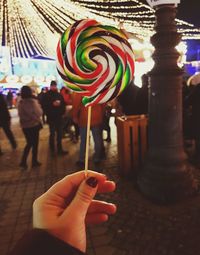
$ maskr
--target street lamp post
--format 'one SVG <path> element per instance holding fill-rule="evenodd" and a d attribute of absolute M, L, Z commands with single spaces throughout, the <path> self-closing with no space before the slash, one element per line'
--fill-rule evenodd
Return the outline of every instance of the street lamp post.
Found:
<path fill-rule="evenodd" d="M 183 148 L 182 125 L 182 79 L 183 71 L 178 67 L 177 62 L 179 55 L 175 47 L 180 41 L 181 37 L 177 30 L 175 21 L 176 13 L 176 8 L 175 3 L 180 2 L 179 0 L 147 0 L 155 9 L 156 22 L 155 27 L 156 32 L 151 38 L 151 42 L 154 46 L 155 50 L 152 56 L 155 62 L 153 69 L 149 72 L 149 80 L 150 84 L 149 91 L 149 128 L 148 132 L 149 138 L 149 148 L 145 164 L 138 177 L 138 184 L 141 192 L 154 201 L 161 203 L 169 203 L 180 199 L 193 193 L 197 187 L 193 177 L 190 165 L 187 162 L 187 157 Z"/>

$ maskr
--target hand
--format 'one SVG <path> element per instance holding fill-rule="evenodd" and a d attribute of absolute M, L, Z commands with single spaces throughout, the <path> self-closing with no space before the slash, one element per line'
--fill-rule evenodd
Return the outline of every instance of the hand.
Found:
<path fill-rule="evenodd" d="M 76 124 L 80 123 L 79 122 L 78 117 L 73 117 L 73 122 Z"/>
<path fill-rule="evenodd" d="M 56 100 L 53 102 L 53 106 L 57 107 L 60 106 L 61 103 L 60 100 Z"/>
<path fill-rule="evenodd" d="M 97 224 L 108 220 L 108 215 L 116 213 L 116 205 L 93 199 L 96 193 L 111 192 L 115 190 L 115 183 L 107 180 L 105 175 L 92 171 L 88 171 L 88 176 L 86 179 L 84 171 L 81 171 L 67 176 L 55 184 L 45 193 L 37 199 L 35 201 L 33 207 L 33 226 L 36 228 L 44 229 L 51 234 L 76 248 L 83 252 L 86 252 L 86 236 L 85 223 Z"/>

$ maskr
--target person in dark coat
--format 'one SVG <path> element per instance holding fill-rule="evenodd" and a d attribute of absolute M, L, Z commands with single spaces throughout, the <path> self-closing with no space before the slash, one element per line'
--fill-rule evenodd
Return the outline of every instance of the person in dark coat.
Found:
<path fill-rule="evenodd" d="M 11 117 L 9 111 L 7 107 L 7 104 L 3 94 L 0 93 L 0 126 L 4 131 L 13 149 L 16 149 L 17 145 L 16 141 L 13 134 L 11 130 Z"/>
<path fill-rule="evenodd" d="M 185 97 L 184 104 L 185 107 L 191 107 L 191 125 L 192 129 L 193 137 L 195 141 L 195 161 L 196 159 L 199 164 L 200 162 L 200 84 L 199 84 L 195 86 L 189 95 Z"/>
<path fill-rule="evenodd" d="M 136 96 L 136 100 L 135 104 L 136 110 L 135 109 L 136 114 L 147 114 L 148 112 L 148 92 L 149 82 L 149 78 L 147 74 L 143 74 L 142 79 L 142 86 L 138 91 L 137 95 Z"/>
<path fill-rule="evenodd" d="M 7 104 L 10 110 L 12 108 L 13 104 L 13 92 L 10 90 L 12 89 L 10 89 L 7 94 L 6 98 L 7 100 Z"/>
<path fill-rule="evenodd" d="M 33 205 L 33 225 L 34 229 L 26 233 L 22 239 L 17 244 L 11 252 L 10 255 L 78 255 L 85 254 L 86 250 L 86 224 L 97 224 L 102 223 L 108 220 L 109 216 L 116 212 L 116 205 L 99 200 L 95 200 L 94 197 L 98 189 L 98 193 L 112 192 L 115 188 L 115 183 L 107 179 L 105 175 L 92 171 L 88 171 L 87 179 L 83 170 L 67 176 L 55 184 L 46 192 L 36 200 Z"/>
<path fill-rule="evenodd" d="M 3 154 L 1 147 L 0 145 L 0 156 L 4 155 Z"/>
<path fill-rule="evenodd" d="M 57 150 L 58 154 L 63 155 L 68 153 L 69 152 L 63 150 L 62 145 L 62 137 L 63 131 L 62 133 L 63 123 L 63 117 L 65 113 L 65 103 L 62 95 L 58 92 L 57 88 L 57 84 L 56 81 L 51 81 L 50 88 L 50 90 L 43 95 L 42 104 L 43 110 L 47 117 L 47 122 L 49 126 L 50 135 L 49 138 L 49 143 L 52 154 L 54 154 L 55 150 L 55 134 L 57 137 Z"/>
<path fill-rule="evenodd" d="M 41 105 L 42 107 L 43 98 L 46 92 L 46 89 L 44 88 L 42 88 L 40 93 L 39 93 L 37 97 L 39 102 Z M 46 122 L 46 116 L 44 112 L 43 111 L 42 118 L 43 124 L 47 123 Z"/>
<path fill-rule="evenodd" d="M 108 102 L 105 106 L 104 108 L 103 123 L 102 122 L 103 130 L 105 130 L 107 132 L 107 136 L 106 139 L 103 140 L 109 143 L 111 142 L 111 129 L 109 124 L 110 120 L 110 118 L 112 115 L 112 106 L 110 102 Z"/>
<path fill-rule="evenodd" d="M 128 115 L 132 115 L 137 114 L 136 103 L 136 98 L 137 94 L 140 89 L 140 88 L 135 85 L 133 80 L 117 98 L 117 100 L 119 103 L 122 109 L 123 114 Z"/>

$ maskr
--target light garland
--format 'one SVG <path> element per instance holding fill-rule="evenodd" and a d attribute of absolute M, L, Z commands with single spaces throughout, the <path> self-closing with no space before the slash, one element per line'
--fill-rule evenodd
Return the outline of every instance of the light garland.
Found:
<path fill-rule="evenodd" d="M 33 34 L 31 30 L 31 33 L 29 32 L 27 26 L 28 22 L 24 17 L 22 10 L 23 10 L 22 5 L 21 5 L 19 0 L 15 0 L 11 1 L 7 1 L 9 8 L 8 12 L 10 13 L 9 18 L 9 34 L 7 30 L 5 33 L 9 35 L 9 39 L 11 48 L 11 52 L 14 57 L 16 56 L 25 57 L 30 57 L 33 53 L 42 54 L 46 53 L 45 48 L 44 46 L 44 51 L 41 50 L 40 44 L 36 39 L 32 40 L 32 35 L 29 39 L 28 34 Z M 34 48 L 34 52 L 33 51 Z"/>
<path fill-rule="evenodd" d="M 120 22 L 123 22 L 123 27 L 129 34 L 141 39 L 148 38 L 154 33 L 155 19 L 155 12 L 149 5 L 141 3 L 137 0 L 73 0 L 5 0 L 0 2 L 0 25 L 3 29 L 0 30 L 0 40 L 10 47 L 10 52 L 13 57 L 21 57 L 28 58 L 40 55 L 47 56 L 55 56 L 55 49 L 59 34 L 61 34 L 70 24 L 74 23 L 74 21 L 87 18 L 97 19 L 100 23 L 118 27 Z M 182 33 L 182 39 L 200 39 L 200 29 L 197 28 L 192 24 L 176 18 L 178 32 Z"/>
<path fill-rule="evenodd" d="M 136 0 L 129 1 L 127 0 L 110 0 L 112 1 L 94 0 L 90 1 L 86 0 L 75 0 L 75 2 L 77 2 L 87 8 L 92 12 L 103 15 L 112 17 L 113 18 L 118 18 L 126 23 L 128 19 L 133 20 L 135 19 L 139 22 L 141 31 L 140 36 L 146 34 L 143 30 L 146 29 L 150 30 L 150 33 L 154 32 L 153 31 L 154 26 L 155 22 L 155 17 L 154 12 L 155 12 L 150 6 L 143 4 Z M 183 38 L 188 38 L 192 39 L 193 37 L 192 35 L 194 32 L 194 38 L 196 38 L 196 34 L 195 33 L 200 33 L 200 29 L 195 29 L 194 25 L 190 23 L 183 21 L 179 19 L 176 19 L 178 30 L 178 32 L 180 32 L 183 34 Z M 130 30 L 127 31 L 132 32 L 135 30 L 135 23 Z M 193 28 L 193 30 L 189 34 L 188 26 Z M 125 8 L 129 8 L 129 15 L 125 10 L 124 12 Z M 149 15 L 145 15 L 147 11 Z M 183 26 L 187 26 L 184 30 Z M 128 6 L 123 6 L 127 4 L 128 2 Z M 146 9 L 143 12 L 142 9 Z M 133 12 L 134 8 L 136 10 Z M 132 4 L 130 7 L 130 3 Z"/>
<path fill-rule="evenodd" d="M 10 75 L 6 77 L 6 81 L 9 83 L 17 83 L 19 81 L 19 77 L 16 75 Z"/>

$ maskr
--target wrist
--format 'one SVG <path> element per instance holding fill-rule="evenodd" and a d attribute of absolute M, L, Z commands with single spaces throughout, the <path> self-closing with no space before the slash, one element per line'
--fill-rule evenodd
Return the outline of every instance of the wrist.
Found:
<path fill-rule="evenodd" d="M 62 228 L 56 229 L 46 230 L 50 235 L 77 249 L 84 253 L 86 252 L 86 241 L 85 226 L 81 227 L 81 224 L 77 224 L 77 228 L 73 225 L 71 229 L 69 227 L 68 229 L 64 228 L 60 227 Z"/>

